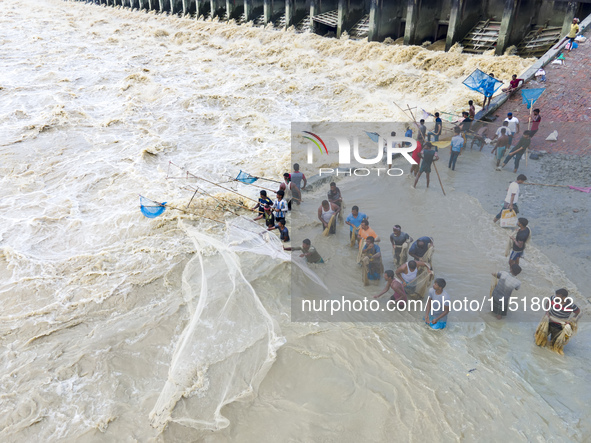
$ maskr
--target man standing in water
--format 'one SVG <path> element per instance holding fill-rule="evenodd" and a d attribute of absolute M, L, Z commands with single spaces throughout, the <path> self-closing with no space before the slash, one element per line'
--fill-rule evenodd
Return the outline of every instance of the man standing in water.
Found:
<path fill-rule="evenodd" d="M 361 223 L 360 228 L 358 233 L 358 237 L 362 240 L 364 240 L 371 236 L 373 237 L 375 242 L 380 242 L 379 238 L 376 233 L 369 225 L 368 219 L 364 219 Z"/>
<path fill-rule="evenodd" d="M 424 320 L 433 329 L 442 329 L 446 328 L 447 316 L 450 310 L 450 305 L 451 303 L 449 295 L 444 289 L 446 285 L 446 281 L 442 278 L 437 278 L 434 283 L 428 294 Z"/>
<path fill-rule="evenodd" d="M 409 243 L 414 240 L 406 233 L 401 231 L 401 226 L 396 224 L 393 228 L 393 234 L 390 235 L 390 240 L 393 248 L 395 264 L 398 265 L 403 261 L 406 261 L 406 256 L 401 257 L 402 250 L 405 243 Z"/>
<path fill-rule="evenodd" d="M 288 210 L 288 206 L 284 199 L 283 200 L 284 195 L 284 191 L 280 189 L 277 193 L 277 198 L 273 204 L 272 208 L 277 222 L 281 221 L 285 223 L 286 214 Z"/>
<path fill-rule="evenodd" d="M 402 265 L 396 270 L 396 276 L 402 283 L 405 291 L 408 296 L 416 292 L 418 269 L 420 267 L 426 267 L 430 275 L 432 272 L 428 264 L 421 261 L 410 260 L 409 262 Z"/>
<path fill-rule="evenodd" d="M 284 242 L 289 242 L 290 238 L 288 229 L 285 225 L 285 220 L 278 220 L 276 225 L 274 227 L 270 227 L 266 230 L 270 231 L 276 229 L 278 229 L 280 234 L 280 240 Z"/>
<path fill-rule="evenodd" d="M 361 222 L 365 219 L 367 219 L 367 214 L 359 212 L 359 208 L 356 205 L 352 207 L 351 213 L 346 219 L 345 223 L 350 226 L 351 244 L 352 247 L 357 238 L 357 233 L 361 225 Z"/>
<path fill-rule="evenodd" d="M 460 135 L 461 131 L 460 127 L 455 126 L 454 131 L 455 135 L 452 137 L 450 145 L 451 149 L 450 157 L 448 167 L 455 171 L 455 167 L 456 165 L 457 159 L 461 153 L 462 149 L 464 145 L 464 138 Z"/>
<path fill-rule="evenodd" d="M 409 250 L 409 254 L 416 260 L 420 260 L 426 253 L 428 251 L 429 247 L 433 242 L 430 237 L 425 236 L 420 238 L 413 243 Z"/>
<path fill-rule="evenodd" d="M 341 208 L 342 202 L 342 197 L 340 189 L 337 187 L 335 182 L 331 182 L 330 185 L 330 189 L 327 195 L 328 199 L 329 202 L 335 204 Z"/>
<path fill-rule="evenodd" d="M 396 279 L 392 270 L 386 270 L 384 274 L 384 278 L 386 282 L 386 286 L 382 292 L 373 298 L 379 298 L 386 293 L 391 289 L 395 292 L 390 298 L 390 300 L 394 301 L 398 310 L 403 310 L 405 307 L 408 300 L 402 284 Z"/>
<path fill-rule="evenodd" d="M 308 239 L 304 239 L 301 247 L 284 247 L 284 250 L 289 251 L 296 251 L 301 250 L 303 254 L 300 254 L 300 257 L 305 257 L 308 263 L 324 263 L 323 259 L 317 251 L 314 246 L 311 245 L 311 241 Z"/>
<path fill-rule="evenodd" d="M 333 215 L 337 215 L 340 211 L 340 207 L 333 203 L 328 202 L 328 200 L 323 200 L 321 205 L 318 209 L 318 218 L 322 223 L 324 229 L 328 228 Z M 330 234 L 334 234 L 336 231 L 336 220 L 334 220 L 330 227 Z"/>
<path fill-rule="evenodd" d="M 375 281 L 380 280 L 380 276 L 383 271 L 383 267 L 380 248 L 375 242 L 373 236 L 369 236 L 365 239 L 366 243 L 362 250 L 362 257 L 361 261 L 363 268 L 363 280 L 366 287 L 369 283 L 369 279 Z"/>
<path fill-rule="evenodd" d="M 554 346 L 557 338 L 565 327 L 571 323 L 576 323 L 581 311 L 579 307 L 574 303 L 572 297 L 569 297 L 567 289 L 561 288 L 556 291 L 550 302 L 550 306 L 546 314 L 549 318 L 548 334 L 551 336 L 549 345 Z M 570 316 L 574 313 L 574 316 L 571 320 Z"/>
<path fill-rule="evenodd" d="M 503 271 L 491 274 L 499 280 L 492 292 L 490 297 L 493 297 L 493 312 L 498 320 L 507 315 L 509 301 L 513 290 L 519 290 L 520 286 L 520 282 L 516 277 L 521 271 L 521 267 L 517 264 L 511 265 L 510 273 Z"/>
<path fill-rule="evenodd" d="M 429 142 L 427 142 L 424 149 L 421 151 L 420 155 L 422 158 L 422 160 L 419 171 L 414 183 L 413 188 L 415 188 L 419 180 L 422 173 L 424 172 L 426 175 L 427 184 L 427 188 L 429 187 L 430 179 L 431 166 L 433 162 L 438 160 L 438 156 L 436 151 L 432 148 L 432 144 Z"/>
<path fill-rule="evenodd" d="M 509 266 L 513 266 L 515 264 L 519 264 L 519 260 L 523 255 L 526 243 L 530 235 L 530 230 L 528 227 L 527 229 L 528 221 L 526 218 L 518 218 L 518 230 L 515 236 L 510 237 L 513 242 L 512 249 L 509 260 Z"/>
<path fill-rule="evenodd" d="M 516 181 L 511 183 L 508 189 L 507 194 L 505 198 L 503 206 L 500 212 L 496 216 L 492 222 L 497 222 L 501 217 L 503 210 L 508 209 L 513 210 L 517 213 L 519 213 L 517 204 L 519 199 L 519 194 L 520 190 L 519 185 L 527 181 L 527 177 L 521 173 L 517 178 Z"/>
<path fill-rule="evenodd" d="M 307 184 L 307 180 L 304 174 L 299 171 L 299 164 L 295 163 L 293 166 L 294 172 L 291 173 L 291 181 L 293 185 L 297 189 L 299 196 L 299 200 L 293 200 L 299 205 L 301 202 L 301 190 L 305 188 Z M 301 184 L 303 180 L 303 185 Z"/>

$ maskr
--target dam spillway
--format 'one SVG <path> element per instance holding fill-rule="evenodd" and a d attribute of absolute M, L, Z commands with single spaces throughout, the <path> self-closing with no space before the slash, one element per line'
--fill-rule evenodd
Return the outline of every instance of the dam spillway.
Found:
<path fill-rule="evenodd" d="M 272 26 L 278 29 L 286 29 L 293 26 L 299 31 L 308 31 L 323 35 L 339 38 L 346 33 L 352 38 L 381 42 L 387 39 L 406 45 L 420 45 L 439 41 L 447 52 L 456 42 L 462 44 L 465 52 L 480 53 L 494 49 L 495 55 L 502 55 L 510 46 L 516 46 L 518 54 L 524 56 L 538 56 L 542 54 L 567 33 L 574 17 L 584 17 L 591 13 L 591 0 L 581 0 L 577 2 L 537 0 L 487 0 L 476 2 L 464 0 L 237 0 L 91 0 L 90 3 L 163 13 L 232 20 L 241 23 L 253 22 L 254 26 Z"/>

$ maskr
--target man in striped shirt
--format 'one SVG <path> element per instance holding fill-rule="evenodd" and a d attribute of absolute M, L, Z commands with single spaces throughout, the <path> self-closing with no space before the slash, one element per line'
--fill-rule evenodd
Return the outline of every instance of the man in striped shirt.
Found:
<path fill-rule="evenodd" d="M 552 346 L 573 313 L 575 314 L 571 321 L 576 321 L 581 312 L 577 305 L 574 305 L 573 298 L 568 296 L 568 291 L 563 288 L 557 290 L 551 300 L 550 307 L 546 315 L 549 315 L 549 333 L 551 336 L 550 342 Z"/>
<path fill-rule="evenodd" d="M 493 312 L 497 319 L 501 320 L 503 316 L 506 316 L 511 295 L 513 290 L 519 290 L 521 283 L 516 277 L 522 270 L 518 264 L 513 264 L 511 267 L 511 272 L 502 271 L 491 274 L 499 280 L 490 296 L 493 297 Z"/>

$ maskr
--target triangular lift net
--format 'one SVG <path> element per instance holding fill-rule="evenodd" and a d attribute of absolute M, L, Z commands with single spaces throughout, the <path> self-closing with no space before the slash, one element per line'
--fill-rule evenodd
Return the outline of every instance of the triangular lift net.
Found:
<path fill-rule="evenodd" d="M 166 202 L 160 203 L 149 199 L 140 195 L 140 203 L 141 211 L 144 216 L 148 218 L 153 218 L 157 217 L 163 213 L 166 209 Z"/>
<path fill-rule="evenodd" d="M 242 182 L 242 183 L 251 184 L 258 180 L 258 178 L 240 170 L 240 171 L 235 180 Z"/>
<path fill-rule="evenodd" d="M 463 81 L 463 84 L 469 88 L 482 94 L 486 97 L 492 97 L 497 90 L 502 86 L 502 82 L 480 70 L 476 69 L 472 74 Z"/>
<path fill-rule="evenodd" d="M 530 109 L 531 107 L 537 100 L 545 90 L 545 88 L 537 88 L 533 89 L 521 89 L 522 101 L 523 104 L 527 104 L 527 108 Z"/>

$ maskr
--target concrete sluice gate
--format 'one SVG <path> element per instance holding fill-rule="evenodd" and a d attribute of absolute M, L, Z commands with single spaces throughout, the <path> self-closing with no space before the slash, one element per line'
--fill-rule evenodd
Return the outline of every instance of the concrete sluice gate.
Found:
<path fill-rule="evenodd" d="M 277 30 L 294 26 L 297 32 L 312 32 L 329 37 L 340 38 L 345 32 L 352 38 L 381 42 L 386 40 L 405 45 L 418 45 L 439 42 L 442 49 L 448 50 L 456 43 L 460 43 L 466 52 L 477 53 L 493 50 L 500 56 L 508 47 L 515 46 L 519 56 L 540 56 L 568 32 L 574 17 L 585 17 L 591 13 L 591 0 L 572 2 L 564 0 L 483 0 L 479 1 L 459 0 L 90 0 L 91 3 L 127 7 L 140 10 L 155 10 L 162 13 L 209 17 L 217 17 L 223 20 L 235 20 L 238 24 L 252 21 L 256 27 L 272 24 Z"/>

